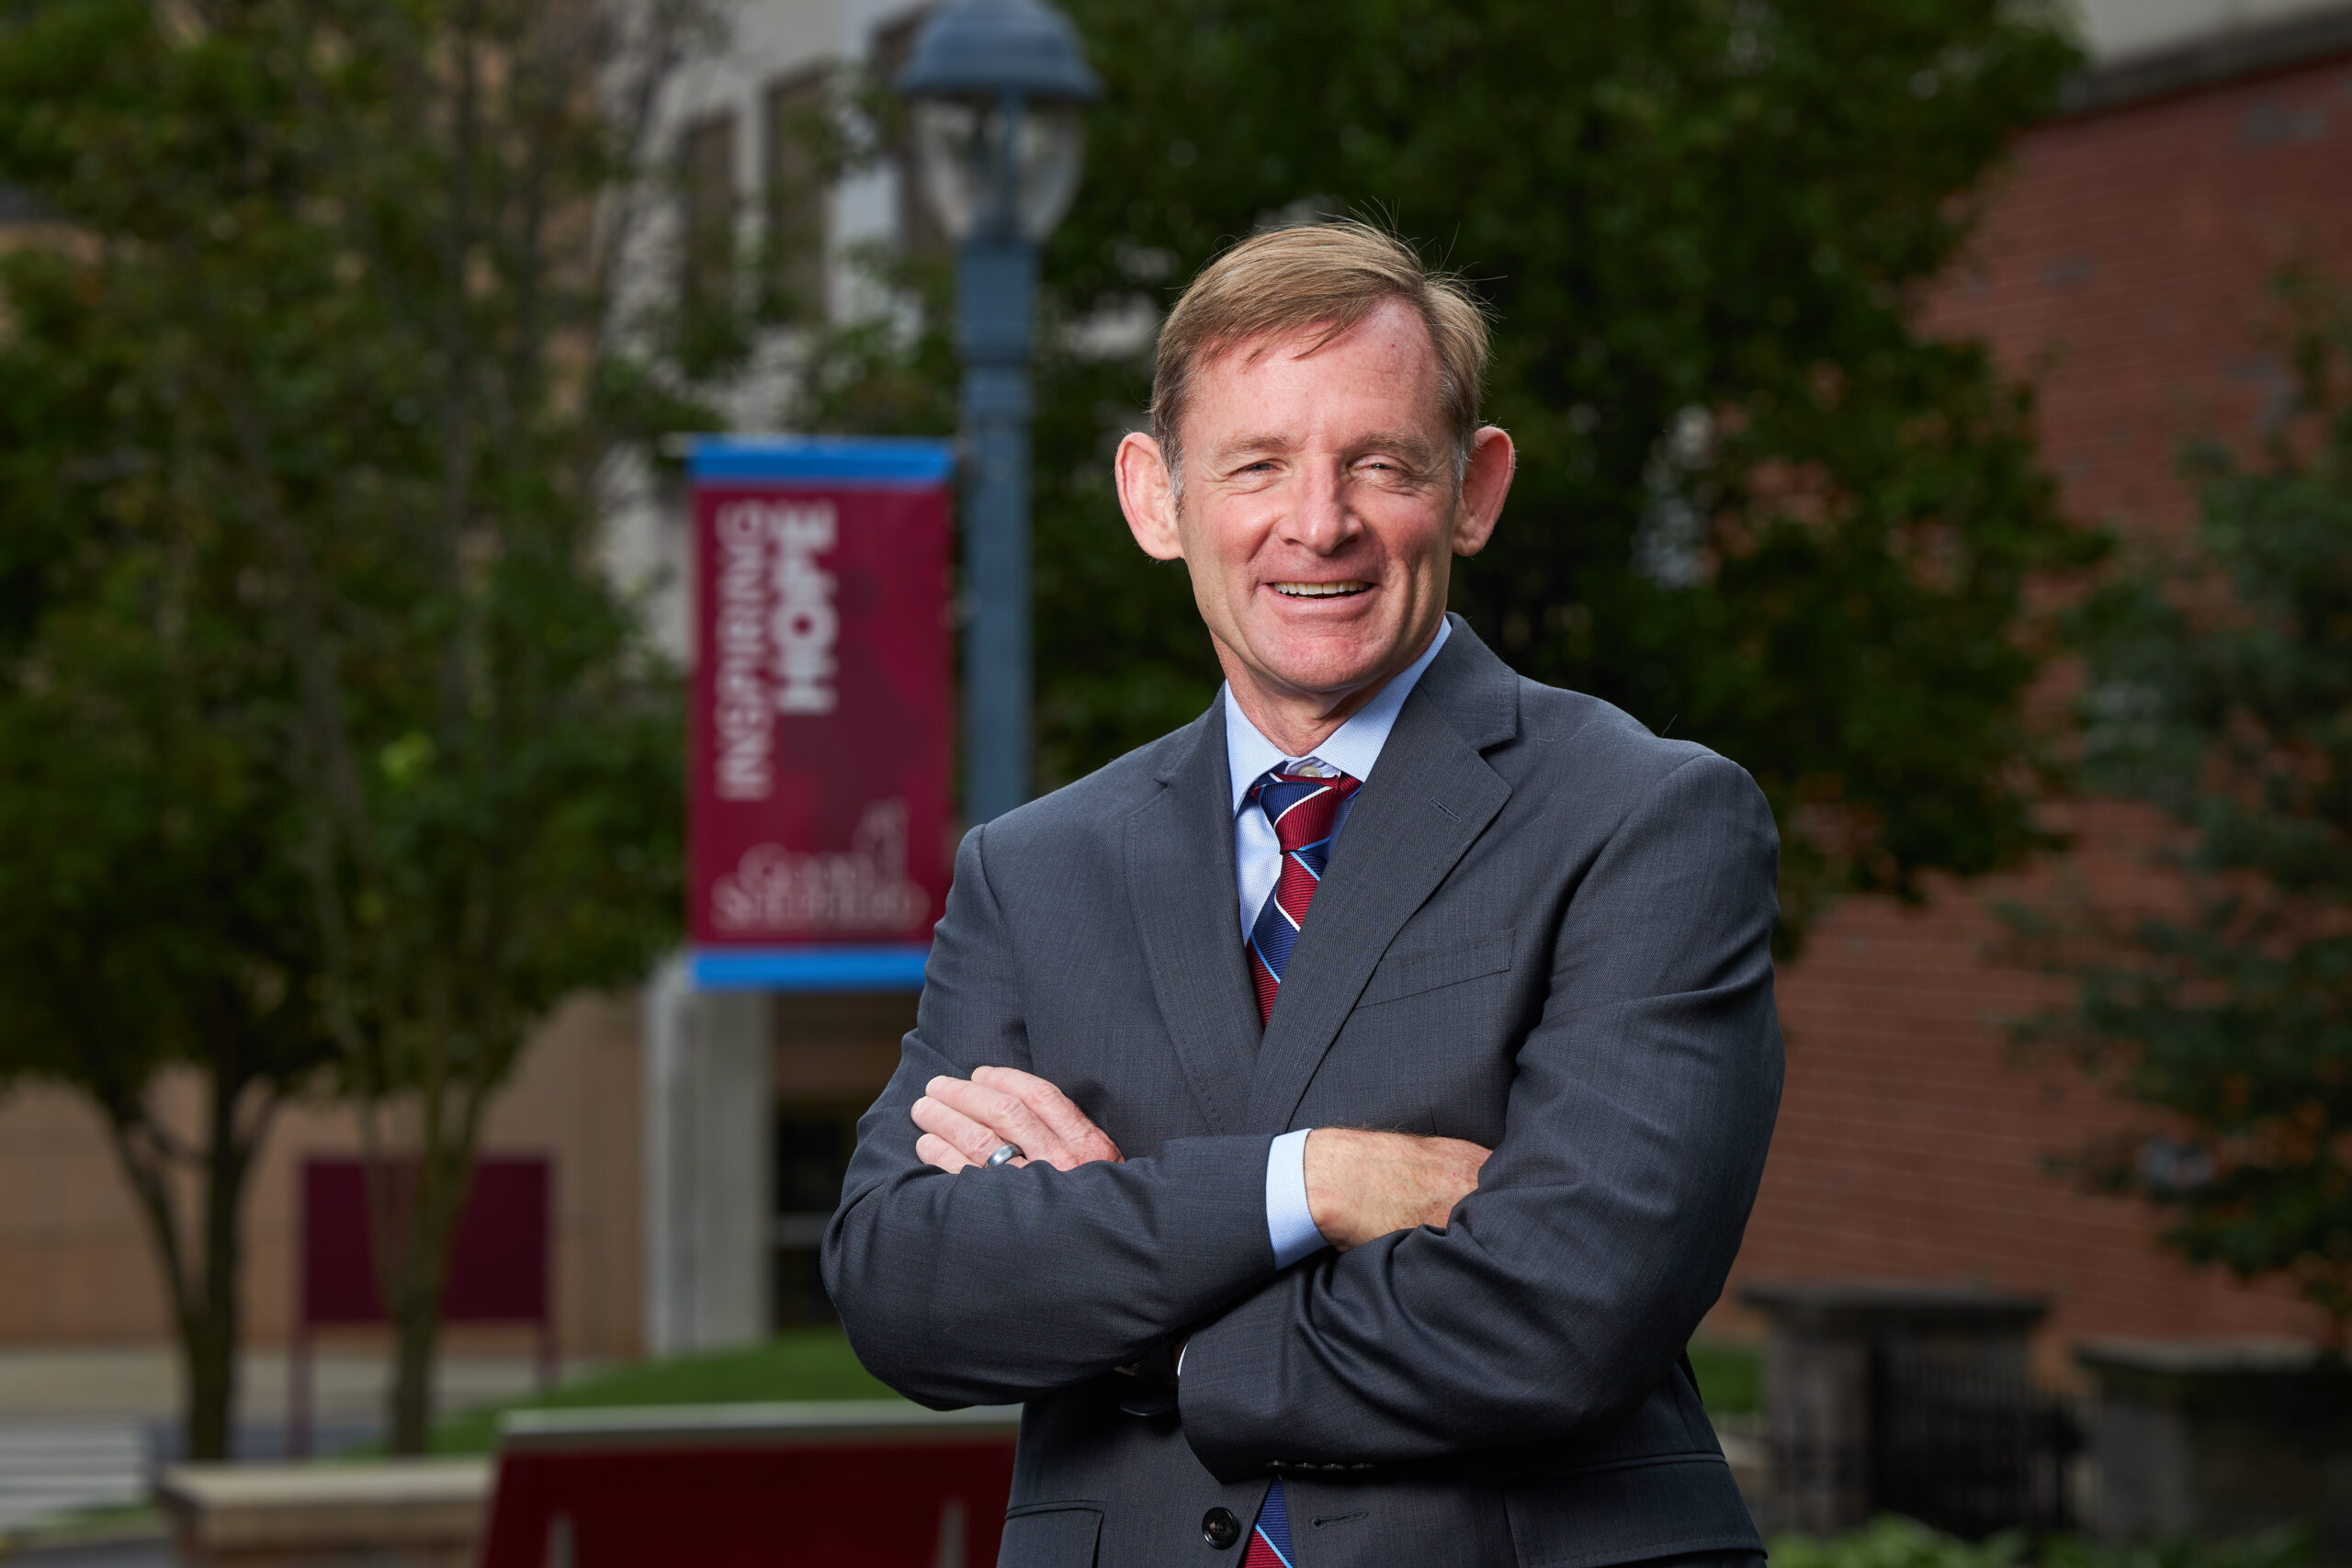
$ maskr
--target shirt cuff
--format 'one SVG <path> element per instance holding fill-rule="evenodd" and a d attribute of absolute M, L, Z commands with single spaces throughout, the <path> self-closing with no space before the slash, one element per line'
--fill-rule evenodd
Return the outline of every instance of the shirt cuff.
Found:
<path fill-rule="evenodd" d="M 1302 1129 L 1276 1136 L 1270 1145 L 1266 1170 L 1266 1210 L 1268 1232 L 1277 1269 L 1285 1268 L 1328 1245 L 1312 1220 L 1306 1191 L 1304 1167 L 1306 1143 L 1312 1129 Z M 1176 1372 L 1181 1379 L 1189 1342 L 1177 1357 Z"/>
<path fill-rule="evenodd" d="M 1266 1173 L 1266 1211 L 1268 1232 L 1277 1269 L 1285 1268 L 1328 1245 L 1312 1220 L 1307 1196 L 1304 1167 L 1306 1144 L 1312 1129 L 1301 1129 L 1273 1138 L 1268 1153 Z"/>

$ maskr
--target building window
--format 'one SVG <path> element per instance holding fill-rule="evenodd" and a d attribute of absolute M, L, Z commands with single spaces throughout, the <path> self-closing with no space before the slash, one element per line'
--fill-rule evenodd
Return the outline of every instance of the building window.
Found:
<path fill-rule="evenodd" d="M 899 240 L 911 256 L 944 259 L 953 252 L 949 241 L 931 211 L 922 192 L 914 155 L 911 118 L 906 101 L 893 91 L 886 95 L 887 106 L 880 129 L 882 151 L 897 175 Z M 917 35 L 932 13 L 926 6 L 875 31 L 872 61 L 876 78 L 888 87 L 910 59 Z"/>
<path fill-rule="evenodd" d="M 865 1103 L 788 1104 L 779 1107 L 775 1120 L 775 1192 L 773 1327 L 785 1328 L 833 1322 L 838 1318 L 821 1279 L 820 1250 L 824 1230 L 841 1199 L 843 1181 L 856 1139 L 856 1123 Z"/>
<path fill-rule="evenodd" d="M 736 173 L 736 123 L 731 112 L 701 120 L 687 129 L 681 148 L 683 224 L 681 303 L 689 318 L 711 319 L 724 314 L 732 301 L 738 190 Z"/>
<path fill-rule="evenodd" d="M 775 319 L 803 321 L 822 317 L 826 305 L 827 200 L 832 135 L 832 72 L 820 68 L 775 81 L 765 93 L 765 227 L 763 284 L 767 292 L 767 313 Z"/>

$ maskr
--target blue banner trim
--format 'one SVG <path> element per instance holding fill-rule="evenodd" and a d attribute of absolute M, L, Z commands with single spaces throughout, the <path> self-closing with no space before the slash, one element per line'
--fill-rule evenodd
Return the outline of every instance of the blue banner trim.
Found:
<path fill-rule="evenodd" d="M 955 467 L 955 445 L 947 441 L 897 437 L 697 436 L 690 442 L 687 464 L 689 476 L 695 482 L 786 480 L 881 485 L 928 485 L 947 480 Z"/>
<path fill-rule="evenodd" d="M 707 991 L 755 990 L 805 992 L 915 991 L 922 988 L 930 949 L 927 945 L 816 947 L 783 949 L 701 949 L 692 953 L 692 973 L 695 988 Z"/>

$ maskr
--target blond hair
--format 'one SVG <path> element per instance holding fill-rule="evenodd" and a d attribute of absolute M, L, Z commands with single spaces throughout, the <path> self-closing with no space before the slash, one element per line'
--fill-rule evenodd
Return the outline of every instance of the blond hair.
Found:
<path fill-rule="evenodd" d="M 1403 241 L 1363 221 L 1340 220 L 1275 229 L 1236 243 L 1194 276 L 1170 310 L 1158 339 L 1149 412 L 1152 428 L 1173 481 L 1182 486 L 1179 430 L 1200 367 L 1220 354 L 1259 340 L 1314 331 L 1303 352 L 1311 354 L 1342 334 L 1384 302 L 1398 300 L 1413 309 L 1427 327 L 1440 368 L 1439 401 L 1453 440 L 1456 483 L 1460 481 L 1476 431 L 1490 338 L 1484 310 L 1456 276 L 1430 270 Z"/>

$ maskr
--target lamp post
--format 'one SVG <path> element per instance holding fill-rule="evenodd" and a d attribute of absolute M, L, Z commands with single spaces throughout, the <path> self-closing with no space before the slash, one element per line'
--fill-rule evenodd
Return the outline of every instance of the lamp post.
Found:
<path fill-rule="evenodd" d="M 1100 92 L 1068 19 L 1041 0 L 956 0 L 925 26 L 896 85 L 913 101 L 917 163 L 932 207 L 957 249 L 957 346 L 965 366 L 961 411 L 967 450 L 963 521 L 967 620 L 964 670 L 967 819 L 978 825 L 1029 798 L 1031 655 L 1030 606 L 1030 366 L 1039 244 L 1066 211 L 1077 186 L 1082 154 L 1081 105 Z"/>

